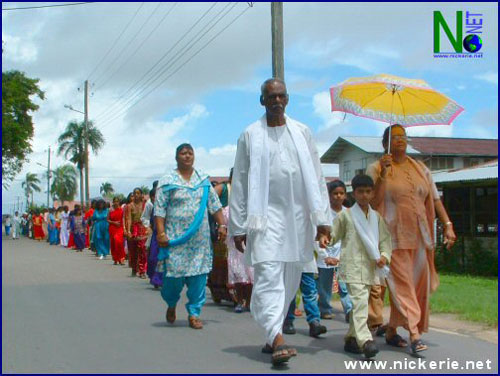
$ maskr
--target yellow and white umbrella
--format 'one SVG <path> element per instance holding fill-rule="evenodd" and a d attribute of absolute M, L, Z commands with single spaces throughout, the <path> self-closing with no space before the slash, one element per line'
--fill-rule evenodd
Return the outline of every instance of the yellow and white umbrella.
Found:
<path fill-rule="evenodd" d="M 465 109 L 445 95 L 434 90 L 425 81 L 418 79 L 408 79 L 386 74 L 380 74 L 376 76 L 351 78 L 330 89 L 332 111 L 340 111 L 392 124 L 400 124 L 406 127 L 422 125 L 449 125 Z"/>

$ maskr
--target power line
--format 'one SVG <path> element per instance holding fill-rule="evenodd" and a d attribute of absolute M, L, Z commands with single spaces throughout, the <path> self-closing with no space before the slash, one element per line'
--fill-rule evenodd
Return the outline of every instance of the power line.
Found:
<path fill-rule="evenodd" d="M 106 85 L 116 74 L 118 72 L 131 60 L 146 43 L 153 34 L 165 20 L 172 11 L 173 9 L 177 4 L 177 2 L 175 2 L 172 6 L 160 20 L 157 24 L 151 31 L 148 35 L 142 42 L 134 51 L 114 72 L 108 79 L 99 86 L 102 87 Z"/>
<path fill-rule="evenodd" d="M 113 105 L 97 115 L 97 119 L 98 118 L 107 113 L 115 112 L 111 110 L 115 105 L 119 105 L 120 100 L 132 90 L 159 64 L 189 33 L 193 30 L 210 11 L 214 8 L 217 3 L 214 3 L 202 16 L 198 18 L 198 19 L 171 48 L 151 67 L 145 74 L 123 93 Z"/>
<path fill-rule="evenodd" d="M 107 121 L 104 125 L 109 123 L 144 99 L 155 90 L 164 83 L 181 69 L 188 63 L 211 43 L 223 32 L 229 27 L 247 11 L 251 7 L 247 7 L 241 12 L 228 24 L 216 34 L 190 57 L 181 64 L 180 64 L 178 68 L 169 75 L 163 79 L 163 80 L 135 102 L 131 105 L 112 118 Z M 223 17 L 227 14 L 226 12 Z M 232 10 L 233 8 L 229 9 Z"/>
<path fill-rule="evenodd" d="M 123 54 L 132 44 L 136 39 L 150 20 L 156 13 L 156 12 L 162 4 L 161 1 L 151 12 L 149 16 L 145 20 L 139 28 L 138 30 L 129 42 L 125 44 L 116 57 L 109 63 L 107 68 L 94 80 L 95 84 L 98 85 L 98 83 L 105 75 L 115 64 L 117 61 Z M 109 79 L 105 81 L 107 82 L 109 80 Z"/>
<path fill-rule="evenodd" d="M 112 50 L 116 47 L 118 42 L 133 21 L 144 4 L 144 2 L 139 6 L 134 14 L 127 24 L 118 37 L 111 46 L 110 48 L 99 62 L 94 68 L 91 72 L 87 78 L 87 80 L 90 80 L 90 78 L 94 73 L 100 66 L 107 57 Z"/>
<path fill-rule="evenodd" d="M 26 10 L 33 9 L 48 8 L 55 7 L 72 6 L 77 5 L 92 4 L 96 2 L 79 2 L 77 3 L 71 3 L 59 4 L 40 6 L 23 7 L 9 8 L 2 8 L 2 11 L 19 10 Z"/>
<path fill-rule="evenodd" d="M 136 104 L 134 104 L 126 109 L 126 107 L 136 99 L 137 99 L 159 78 L 164 74 L 178 61 L 202 39 L 235 7 L 239 3 L 233 3 L 232 7 L 227 12 L 226 9 L 230 7 L 232 3 L 229 3 L 223 8 L 211 19 L 182 47 L 176 53 L 173 57 L 169 60 L 152 76 L 145 82 L 141 86 L 126 102 L 124 107 L 119 111 L 120 115 L 129 108 Z M 218 19 L 217 19 L 225 10 L 226 12 Z M 209 24 L 215 21 L 212 25 Z"/>
<path fill-rule="evenodd" d="M 177 51 L 175 56 L 174 56 L 168 61 L 155 73 L 155 76 L 150 77 L 126 102 L 122 109 L 112 115 L 108 114 L 107 122 L 109 122 L 109 117 L 112 117 L 113 120 L 125 112 L 147 96 L 160 85 L 156 85 L 152 90 L 149 90 L 144 96 L 143 94 L 154 84 L 155 80 L 160 78 L 163 75 L 182 58 L 202 39 L 235 7 L 238 3 L 233 4 L 229 3 L 207 22 L 208 23 L 182 47 Z M 232 7 L 226 11 L 226 9 L 230 6 Z M 131 104 L 135 99 L 135 103 Z"/>

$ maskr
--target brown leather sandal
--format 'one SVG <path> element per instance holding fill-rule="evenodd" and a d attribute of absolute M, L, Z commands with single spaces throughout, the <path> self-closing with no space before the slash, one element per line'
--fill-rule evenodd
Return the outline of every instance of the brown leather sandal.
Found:
<path fill-rule="evenodd" d="M 175 307 L 171 308 L 169 307 L 167 310 L 166 314 L 166 318 L 167 322 L 172 324 L 175 322 L 176 318 L 176 309 Z"/>
<path fill-rule="evenodd" d="M 203 324 L 201 320 L 198 317 L 194 316 L 189 316 L 188 318 L 189 322 L 189 326 L 194 329 L 201 329 L 203 328 Z"/>

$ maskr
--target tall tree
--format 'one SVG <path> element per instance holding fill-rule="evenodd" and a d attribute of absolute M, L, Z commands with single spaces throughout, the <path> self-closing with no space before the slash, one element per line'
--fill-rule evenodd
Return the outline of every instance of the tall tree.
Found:
<path fill-rule="evenodd" d="M 51 191 L 54 199 L 57 198 L 61 203 L 62 206 L 65 201 L 72 201 L 76 195 L 77 187 L 76 179 L 77 175 L 75 168 L 70 164 L 66 164 L 57 168 L 54 172 L 53 182 L 51 186 Z"/>
<path fill-rule="evenodd" d="M 31 142 L 34 132 L 34 128 L 31 113 L 38 110 L 39 106 L 33 102 L 33 96 L 36 96 L 43 100 L 44 98 L 44 93 L 38 86 L 39 79 L 27 78 L 23 72 L 13 70 L 13 71 L 2 72 L 2 185 L 7 188 L 17 173 L 18 174 L 32 149 Z"/>
<path fill-rule="evenodd" d="M 108 197 L 109 198 L 114 192 L 114 188 L 113 188 L 111 183 L 107 182 L 103 182 L 100 188 L 100 192 L 104 197 Z"/>
<path fill-rule="evenodd" d="M 143 184 L 140 188 L 142 191 L 144 195 L 149 195 L 150 191 L 150 188 L 148 186 L 144 185 Z"/>
<path fill-rule="evenodd" d="M 84 202 L 83 177 L 83 170 L 85 166 L 84 138 L 85 134 L 85 126 L 84 122 L 71 121 L 67 126 L 64 132 L 59 136 L 58 141 L 59 145 L 58 150 L 58 155 L 64 155 L 65 158 L 76 165 L 80 175 L 80 195 L 82 206 Z M 102 148 L 105 142 L 104 138 L 101 132 L 89 120 L 88 125 L 88 140 L 89 146 L 95 154 Z"/>
<path fill-rule="evenodd" d="M 31 194 L 31 205 L 33 205 L 33 195 L 35 191 L 40 193 L 41 189 L 39 185 L 40 181 L 36 174 L 28 172 L 25 177 L 25 179 L 22 183 L 22 186 L 25 192 L 26 200 L 26 204 L 27 202 L 26 208 L 30 207 L 29 206 L 29 200 Z"/>

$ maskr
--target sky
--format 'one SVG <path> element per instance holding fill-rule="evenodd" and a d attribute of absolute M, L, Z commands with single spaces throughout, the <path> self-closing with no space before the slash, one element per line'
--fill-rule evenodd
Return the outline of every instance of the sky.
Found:
<path fill-rule="evenodd" d="M 234 161 L 237 140 L 242 131 L 265 112 L 259 102 L 260 84 L 272 75 L 271 58 L 271 3 L 191 3 L 100 3 L 29 10 L 2 10 L 2 70 L 18 70 L 38 79 L 47 99 L 35 101 L 41 106 L 33 115 L 35 130 L 29 161 L 8 189 L 2 189 L 2 213 L 12 212 L 18 197 L 24 201 L 21 183 L 27 172 L 39 174 L 42 187 L 46 187 L 47 149 L 51 147 L 51 169 L 69 163 L 57 154 L 57 139 L 71 120 L 83 121 L 83 115 L 69 110 L 64 105 L 83 111 L 83 82 L 90 82 L 89 117 L 104 135 L 107 144 L 96 154 L 89 154 L 91 197 L 99 196 L 99 188 L 103 182 L 111 182 L 116 192 L 127 194 L 136 186 L 149 185 L 175 166 L 174 151 L 179 143 L 190 142 L 195 149 L 195 166 L 213 176 L 226 176 Z M 380 136 L 387 124 L 331 111 L 329 88 L 351 77 L 360 77 L 383 73 L 422 79 L 466 109 L 450 126 L 426 126 L 409 128 L 409 136 L 498 138 L 498 8 L 496 3 L 291 3 L 284 2 L 285 78 L 290 96 L 287 114 L 311 127 L 320 154 L 326 151 L 339 136 Z M 441 59 L 433 57 L 433 13 L 440 10 L 453 30 L 455 13 L 460 10 L 482 15 L 482 59 Z M 338 176 L 338 165 L 322 165 L 325 176 Z M 3 9 L 42 4 L 2 2 Z M 33 198 L 40 204 L 46 203 L 45 188 Z M 446 39 L 442 36 L 443 46 L 451 48 Z"/>

